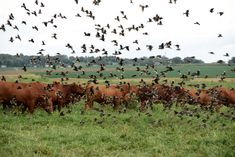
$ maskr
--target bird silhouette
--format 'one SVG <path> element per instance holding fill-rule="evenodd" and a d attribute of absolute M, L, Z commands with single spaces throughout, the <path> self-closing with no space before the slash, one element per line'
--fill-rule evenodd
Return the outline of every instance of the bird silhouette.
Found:
<path fill-rule="evenodd" d="M 218 13 L 221 17 L 224 13 L 225 12 L 218 12 Z"/>
<path fill-rule="evenodd" d="M 213 13 L 214 12 L 214 8 L 211 8 L 210 11 L 210 13 Z"/>
<path fill-rule="evenodd" d="M 189 17 L 189 10 L 185 10 L 187 11 L 182 14 L 186 15 L 186 17 Z"/>
<path fill-rule="evenodd" d="M 27 70 L 26 66 L 23 66 L 22 70 L 26 72 Z"/>
<path fill-rule="evenodd" d="M 229 54 L 227 53 L 223 56 L 228 57 L 229 57 Z"/>
<path fill-rule="evenodd" d="M 214 54 L 212 55 L 216 54 L 213 52 L 209 52 L 209 54 Z"/>
<path fill-rule="evenodd" d="M 16 36 L 14 37 L 20 41 L 21 41 L 21 38 L 19 34 Z"/>
<path fill-rule="evenodd" d="M 139 5 L 139 6 L 141 9 L 143 13 L 146 7 L 147 8 L 150 6 L 146 5 Z"/>
<path fill-rule="evenodd" d="M 54 33 L 52 34 L 52 38 L 57 39 L 57 35 L 58 34 Z"/>
<path fill-rule="evenodd" d="M 0 31 L 1 29 L 4 33 L 6 31 L 5 26 L 3 23 L 0 28 Z"/>

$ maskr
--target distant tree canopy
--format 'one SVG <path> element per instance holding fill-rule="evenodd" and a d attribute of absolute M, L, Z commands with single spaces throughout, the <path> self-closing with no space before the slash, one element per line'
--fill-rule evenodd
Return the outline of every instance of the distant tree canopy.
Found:
<path fill-rule="evenodd" d="M 232 57 L 231 60 L 228 61 L 229 64 L 235 63 L 235 57 Z"/>
<path fill-rule="evenodd" d="M 91 57 L 76 57 L 64 55 L 48 56 L 49 55 L 43 56 L 44 55 L 33 56 L 29 56 L 21 54 L 18 55 L 0 54 L 0 66 L 14 67 L 31 66 L 39 66 L 43 67 L 47 65 L 61 64 L 65 65 L 65 66 L 74 64 L 78 61 L 86 64 L 91 63 L 94 61 L 98 64 L 102 64 L 109 65 L 118 64 L 118 57 L 116 56 Z M 187 57 L 182 59 L 179 57 L 175 57 L 171 59 L 168 58 L 164 56 L 160 56 L 162 57 L 150 57 L 135 58 L 139 61 L 135 62 L 134 59 L 129 59 L 123 58 L 123 63 L 126 65 L 132 65 L 134 64 L 140 66 L 151 65 L 155 65 L 164 64 L 162 65 L 171 64 L 186 64 L 191 63 L 196 64 L 205 63 L 201 60 L 199 60 L 191 57 Z M 233 57 L 230 61 L 230 62 L 235 63 L 235 58 Z"/>

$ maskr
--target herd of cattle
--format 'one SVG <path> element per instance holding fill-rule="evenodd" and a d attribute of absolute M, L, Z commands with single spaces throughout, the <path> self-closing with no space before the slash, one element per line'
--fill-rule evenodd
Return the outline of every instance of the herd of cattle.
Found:
<path fill-rule="evenodd" d="M 0 81 L 0 103 L 3 105 L 3 109 L 10 108 L 14 106 L 21 107 L 23 112 L 28 111 L 32 114 L 36 108 L 42 108 L 49 113 L 51 113 L 57 109 L 60 110 L 71 103 L 79 102 L 83 98 L 85 98 L 85 110 L 93 107 L 93 103 L 97 102 L 103 105 L 113 105 L 114 109 L 120 108 L 123 105 L 128 106 L 128 103 L 132 101 L 138 101 L 140 104 L 140 110 L 143 111 L 150 107 L 155 103 L 162 103 L 166 108 L 171 107 L 173 103 L 184 105 L 185 103 L 192 104 L 199 104 L 203 108 L 218 111 L 222 105 L 224 105 L 235 108 L 235 90 L 222 87 L 215 87 L 208 89 L 188 89 L 178 86 L 171 86 L 163 84 L 139 85 L 132 85 L 128 83 L 124 83 L 117 85 L 104 85 L 89 83 L 85 85 L 75 84 L 63 84 L 56 82 L 50 84 L 46 84 L 37 82 L 27 83 L 12 82 Z"/>

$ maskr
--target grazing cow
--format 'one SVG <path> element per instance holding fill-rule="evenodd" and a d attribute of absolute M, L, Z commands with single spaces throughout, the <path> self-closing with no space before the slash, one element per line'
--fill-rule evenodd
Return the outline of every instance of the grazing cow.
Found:
<path fill-rule="evenodd" d="M 171 87 L 172 89 L 172 94 L 171 98 L 172 97 L 171 99 L 175 102 L 176 102 L 176 105 L 179 104 L 183 105 L 189 101 L 191 97 L 190 96 L 186 89 L 180 86 L 175 86 Z"/>
<path fill-rule="evenodd" d="M 137 91 L 137 89 L 134 85 L 133 87 L 129 85 L 131 84 L 115 85 L 100 85 L 88 83 L 86 87 L 86 96 L 87 100 L 85 104 L 85 110 L 86 110 L 93 107 L 93 103 L 96 102 L 103 104 L 111 103 L 114 105 L 114 109 L 117 109 L 120 105 L 122 103 L 128 103 L 128 102 L 130 99 L 132 94 L 130 93 L 136 93 Z"/>
<path fill-rule="evenodd" d="M 156 94 L 155 95 L 154 90 L 152 90 L 151 86 L 145 85 L 143 86 L 138 88 L 137 96 L 139 101 L 141 102 L 141 105 L 140 110 L 143 111 L 150 105 L 150 107 L 152 107 L 153 99 L 155 98 Z"/>
<path fill-rule="evenodd" d="M 165 108 L 169 108 L 172 106 L 173 102 L 173 100 L 175 100 L 173 92 L 174 92 L 174 88 L 173 88 L 170 86 L 164 85 L 157 83 L 158 84 L 153 84 L 150 86 L 145 86 L 140 89 L 139 90 L 139 96 L 141 103 L 141 108 L 142 112 L 147 106 L 151 106 L 149 107 L 153 108 L 152 105 L 154 103 L 163 103 Z"/>
<path fill-rule="evenodd" d="M 208 90 L 199 90 L 191 89 L 193 90 L 189 90 L 188 92 L 191 98 L 191 102 L 190 100 L 189 103 L 198 103 L 200 104 L 202 108 L 208 109 L 212 109 L 218 106 L 218 104 L 216 100 L 211 94 L 212 93 Z M 218 110 L 217 107 L 216 110 Z"/>
<path fill-rule="evenodd" d="M 69 104 L 69 103 L 73 103 L 79 101 L 81 98 L 85 93 L 85 89 L 80 85 L 74 84 L 76 83 L 66 85 L 58 83 L 59 82 L 54 82 L 54 83 L 50 85 L 50 90 L 49 88 L 51 95 L 54 106 L 58 106 L 58 110 L 61 111 L 62 107 Z"/>
<path fill-rule="evenodd" d="M 211 90 L 214 96 L 218 100 L 219 104 L 223 104 L 223 105 L 231 107 L 235 107 L 235 90 L 233 89 L 229 89 L 222 87 L 214 87 L 216 88 L 212 88 Z"/>
<path fill-rule="evenodd" d="M 159 84 L 154 84 L 152 87 L 153 90 L 155 90 L 156 96 L 157 96 L 155 101 L 158 102 L 165 104 L 171 102 L 172 102 L 173 87 L 172 89 L 170 86 Z"/>
<path fill-rule="evenodd" d="M 18 106 L 23 105 L 23 113 L 27 108 L 30 113 L 33 113 L 35 108 L 40 107 L 41 107 L 50 113 L 53 112 L 53 106 L 52 101 L 50 97 L 48 92 L 42 88 L 43 86 L 39 83 L 25 84 L 27 83 L 18 83 L 4 82 L 0 82 L 0 100 L 3 104 L 4 106 L 8 105 L 9 106 L 13 104 L 15 104 Z"/>

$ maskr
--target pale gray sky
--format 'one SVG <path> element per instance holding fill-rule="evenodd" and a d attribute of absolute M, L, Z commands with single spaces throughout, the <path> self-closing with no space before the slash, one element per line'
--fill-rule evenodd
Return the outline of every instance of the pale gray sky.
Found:
<path fill-rule="evenodd" d="M 94 6 L 92 3 L 93 0 L 80 0 L 76 5 L 74 0 L 38 0 L 46 5 L 42 10 L 42 14 L 36 17 L 33 15 L 28 16 L 25 11 L 21 6 L 24 2 L 31 11 L 37 11 L 41 8 L 35 4 L 33 0 L 0 0 L 0 24 L 6 24 L 9 15 L 12 12 L 15 18 L 11 23 L 19 27 L 19 31 L 13 29 L 6 25 L 6 32 L 0 31 L 0 53 L 7 53 L 12 54 L 21 53 L 30 55 L 35 54 L 42 48 L 46 50 L 44 54 L 49 54 L 53 55 L 59 52 L 63 54 L 71 55 L 71 51 L 64 46 L 69 42 L 76 52 L 74 56 L 81 56 L 86 55 L 90 56 L 95 54 L 81 54 L 81 47 L 84 43 L 89 46 L 92 44 L 101 49 L 104 48 L 111 54 L 120 47 L 114 47 L 110 40 L 118 40 L 119 44 L 126 45 L 130 45 L 130 52 L 124 51 L 122 57 L 132 58 L 136 57 L 158 55 L 165 55 L 171 58 L 177 56 L 181 57 L 194 56 L 207 62 L 215 62 L 220 59 L 227 60 L 235 56 L 235 18 L 233 17 L 235 14 L 235 0 L 177 0 L 177 4 L 169 4 L 169 0 L 134 0 L 132 5 L 129 0 L 101 0 L 100 6 Z M 124 28 L 129 27 L 134 23 L 136 27 L 142 23 L 145 25 L 145 29 L 138 32 L 134 31 L 130 32 L 126 30 L 125 37 L 121 37 L 112 33 L 111 30 L 122 24 Z M 108 30 L 105 43 L 95 37 L 95 24 L 100 24 L 104 26 L 109 23 L 112 29 Z M 55 24 L 59 27 L 55 29 L 51 25 L 45 28 L 42 22 L 50 20 L 55 13 L 61 13 L 68 18 L 67 20 L 56 19 Z M 174 46 L 170 49 L 159 50 L 158 47 L 161 43 L 171 41 L 173 45 L 178 44 L 181 46 L 181 51 L 176 51 Z M 161 27 L 155 23 L 147 23 L 149 17 L 153 17 L 157 14 L 163 18 Z M 94 21 L 81 12 L 81 6 L 85 9 L 90 10 L 94 13 L 96 19 Z M 122 19 L 120 23 L 113 19 L 117 16 L 122 16 L 120 12 L 122 10 L 127 16 L 128 20 Z M 9 42 L 10 37 L 14 37 L 18 34 L 22 37 L 22 42 L 16 40 L 12 43 Z M 131 43 L 138 38 L 139 46 L 142 50 L 136 52 L 137 45 Z M 143 13 L 138 5 L 140 5 L 150 5 Z M 146 45 L 153 44 L 153 49 L 151 52 L 147 50 Z M 57 33 L 58 40 L 52 39 L 51 37 L 53 33 Z M 91 37 L 85 37 L 83 32 L 87 32 L 91 33 Z M 189 9 L 189 18 L 182 14 Z M 36 41 L 33 45 L 27 41 L 32 38 Z M 31 30 L 34 25 L 38 26 L 39 31 Z M 21 24 L 21 21 L 27 21 L 27 26 Z M 224 53 L 229 53 L 231 57 L 224 57 Z M 41 45 L 42 40 L 46 41 L 46 46 Z M 149 36 L 144 36 L 142 32 L 148 32 Z M 210 8 L 214 8 L 214 13 L 209 12 Z M 74 17 L 78 12 L 82 17 Z M 217 38 L 218 34 L 222 34 L 223 38 Z M 219 16 L 218 12 L 224 12 L 224 15 Z M 212 50 L 216 55 L 208 54 Z M 199 22 L 200 26 L 193 24 Z"/>

